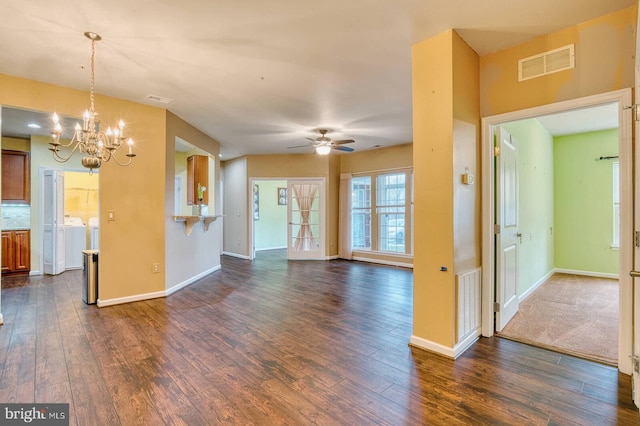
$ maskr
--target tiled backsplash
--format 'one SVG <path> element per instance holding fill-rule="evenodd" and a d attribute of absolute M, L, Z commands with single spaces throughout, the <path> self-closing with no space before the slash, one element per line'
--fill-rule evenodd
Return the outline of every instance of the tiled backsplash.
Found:
<path fill-rule="evenodd" d="M 30 229 L 30 221 L 31 217 L 29 205 L 7 205 L 3 204 L 1 208 L 2 212 L 2 221 L 1 226 L 2 230 Z"/>

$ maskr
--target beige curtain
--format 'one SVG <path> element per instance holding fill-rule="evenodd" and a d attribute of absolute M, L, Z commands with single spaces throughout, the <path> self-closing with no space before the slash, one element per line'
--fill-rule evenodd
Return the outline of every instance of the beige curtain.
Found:
<path fill-rule="evenodd" d="M 338 247 L 338 257 L 345 259 L 352 259 L 352 242 L 351 199 L 351 184 L 352 174 L 341 174 L 340 178 L 339 201 L 339 224 Z"/>
<path fill-rule="evenodd" d="M 300 212 L 301 220 L 300 227 L 298 231 L 294 245 L 294 249 L 297 251 L 312 251 L 318 249 L 319 243 L 314 235 L 309 222 L 311 208 L 318 192 L 318 186 L 314 184 L 298 184 L 291 186 L 294 192 L 294 196 L 297 201 L 298 208 Z"/>

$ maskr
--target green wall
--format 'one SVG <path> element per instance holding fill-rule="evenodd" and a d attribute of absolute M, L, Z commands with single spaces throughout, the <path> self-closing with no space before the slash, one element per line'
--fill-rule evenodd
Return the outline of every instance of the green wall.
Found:
<path fill-rule="evenodd" d="M 287 187 L 287 181 L 266 180 L 253 182 L 259 186 L 259 219 L 254 221 L 255 243 L 255 249 L 259 250 L 279 248 L 287 248 L 287 205 L 278 205 L 278 188 Z"/>
<path fill-rule="evenodd" d="M 555 264 L 556 268 L 589 272 L 618 274 L 619 252 L 611 248 L 613 237 L 613 176 L 612 169 L 614 160 L 597 160 L 602 156 L 618 155 L 618 129 L 558 137 L 554 138 L 555 206 Z"/>
<path fill-rule="evenodd" d="M 518 295 L 522 295 L 536 285 L 554 269 L 554 237 L 551 230 L 554 225 L 554 189 L 553 138 L 537 119 L 527 119 L 502 125 L 512 135 L 512 142 L 517 148 L 519 187 L 519 212 L 518 216 L 519 226 L 519 231 L 522 235 L 518 249 Z"/>

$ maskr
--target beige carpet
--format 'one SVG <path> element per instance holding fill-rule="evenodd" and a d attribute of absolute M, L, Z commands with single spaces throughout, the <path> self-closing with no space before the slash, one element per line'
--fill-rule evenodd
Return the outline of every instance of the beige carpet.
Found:
<path fill-rule="evenodd" d="M 499 335 L 511 339 L 547 348 L 612 365 L 617 365 L 618 351 L 618 280 L 588 277 L 564 274 L 555 274 L 519 305 L 519 311 Z"/>

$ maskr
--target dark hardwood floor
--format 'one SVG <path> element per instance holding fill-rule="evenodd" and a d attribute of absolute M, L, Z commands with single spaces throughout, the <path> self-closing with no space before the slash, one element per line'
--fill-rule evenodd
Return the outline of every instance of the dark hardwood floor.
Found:
<path fill-rule="evenodd" d="M 72 425 L 182 424 L 186 425 L 237 424 L 271 425 L 276 424 L 307 425 L 498 424 L 627 425 L 640 424 L 640 415 L 631 400 L 631 380 L 613 368 L 498 338 L 482 339 L 455 361 L 407 346 L 412 329 L 412 271 L 340 260 L 327 262 L 286 261 L 279 252 L 261 252 L 253 262 L 223 256 L 222 269 L 167 298 L 98 309 L 81 303 L 82 271 L 70 271 L 59 276 L 2 279 L 2 310 L 5 322 L 0 328 L 0 402 L 69 402 Z"/>

